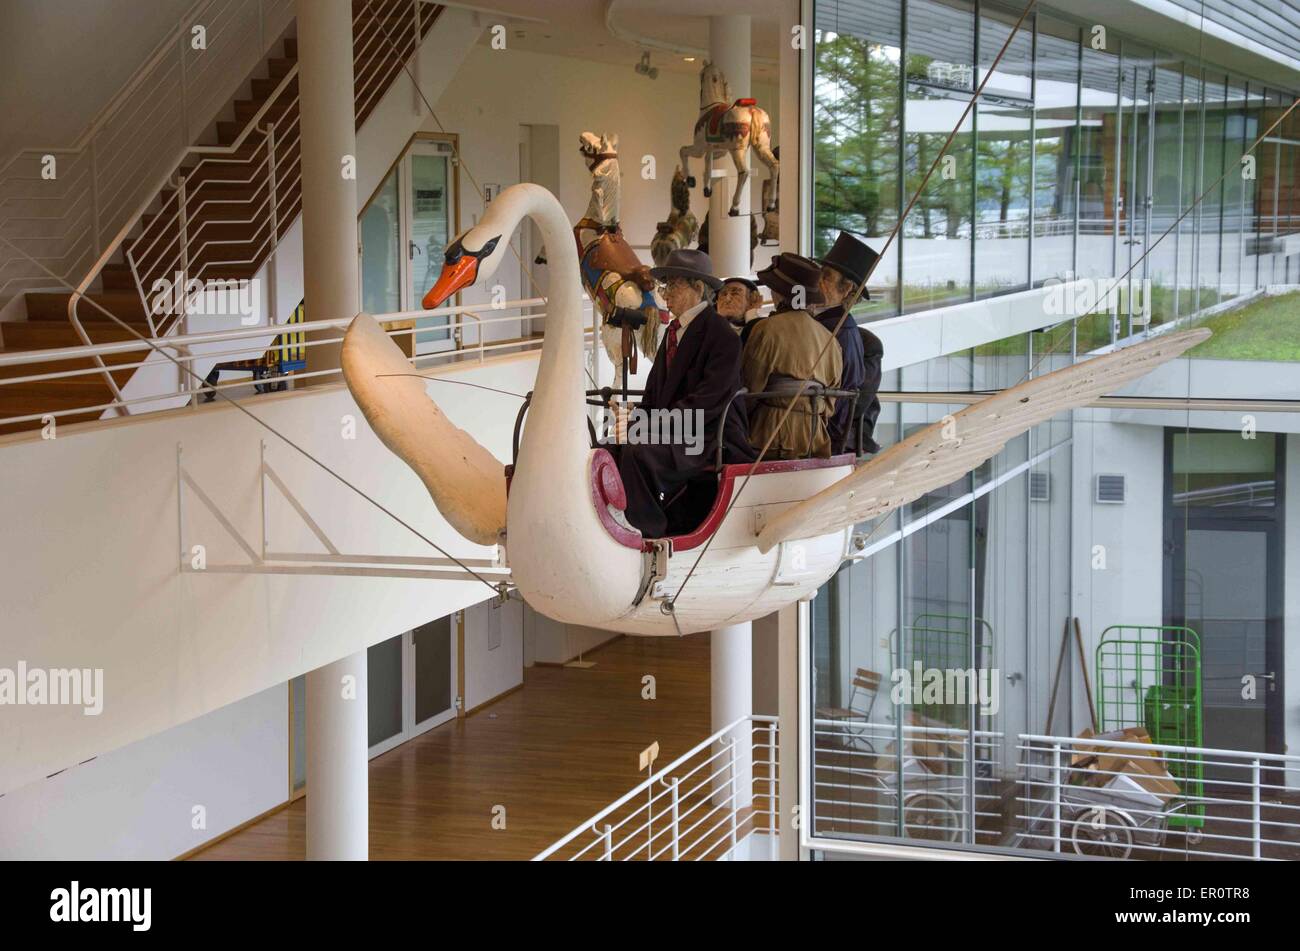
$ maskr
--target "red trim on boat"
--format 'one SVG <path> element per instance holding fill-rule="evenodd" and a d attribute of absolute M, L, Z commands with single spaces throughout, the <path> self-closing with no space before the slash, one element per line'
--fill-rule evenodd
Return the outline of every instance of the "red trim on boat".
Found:
<path fill-rule="evenodd" d="M 648 551 L 654 550 L 652 544 L 638 533 L 630 532 L 618 523 L 609 512 L 607 506 L 612 505 L 621 511 L 626 509 L 626 494 L 614 459 L 607 450 L 597 449 L 592 456 L 591 481 L 592 500 L 601 523 L 615 540 L 627 547 Z M 708 515 L 700 525 L 686 535 L 670 536 L 674 552 L 689 550 L 703 544 L 720 526 L 732 498 L 737 479 L 743 479 L 751 468 L 750 462 L 724 465 L 716 497 Z M 754 475 L 762 475 L 849 466 L 853 466 L 857 458 L 851 453 L 825 458 L 765 461 L 754 468 Z"/>
<path fill-rule="evenodd" d="M 625 510 L 627 502 L 626 495 L 616 463 L 609 451 L 603 448 L 594 450 L 591 460 L 591 493 L 594 506 L 599 519 L 611 537 L 624 546 L 635 549 L 642 549 L 642 537 L 639 532 L 630 531 L 616 521 L 609 511 L 611 505 L 619 511 Z"/>

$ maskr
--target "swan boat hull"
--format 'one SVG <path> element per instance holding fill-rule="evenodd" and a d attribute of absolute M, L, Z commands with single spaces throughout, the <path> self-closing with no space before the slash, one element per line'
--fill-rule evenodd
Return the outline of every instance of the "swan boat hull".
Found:
<path fill-rule="evenodd" d="M 794 601 L 809 598 L 833 575 L 849 552 L 852 526 L 804 539 L 789 539 L 763 554 L 756 546 L 758 533 L 775 517 L 847 476 L 854 468 L 851 454 L 823 460 L 778 461 L 759 464 L 748 479 L 750 464 L 725 465 L 709 515 L 691 533 L 662 539 L 644 539 L 615 520 L 610 508 L 622 509 L 626 502 L 613 459 L 605 449 L 595 449 L 590 456 L 592 509 L 596 516 L 591 545 L 593 551 L 614 542 L 627 553 L 638 553 L 634 567 L 621 557 L 609 563 L 608 587 L 589 600 L 579 590 L 548 604 L 543 589 L 550 589 L 550 580 L 523 577 L 512 563 L 514 580 L 532 607 L 555 619 L 633 635 L 678 636 L 749 621 L 764 616 Z M 629 590 L 633 592 L 622 612 L 594 621 L 591 609 L 612 590 Z M 507 532 L 506 563 L 517 545 L 532 548 L 539 540 L 527 537 L 512 544 Z"/>

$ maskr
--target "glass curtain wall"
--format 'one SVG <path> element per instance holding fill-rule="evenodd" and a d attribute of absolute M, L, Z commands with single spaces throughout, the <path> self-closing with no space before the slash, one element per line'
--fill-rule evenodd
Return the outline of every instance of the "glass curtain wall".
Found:
<path fill-rule="evenodd" d="M 1300 281 L 1300 253 L 1282 239 L 1300 229 L 1300 111 L 1293 113 L 1254 153 L 1253 179 L 1242 174 L 1245 150 L 1292 101 L 1295 93 L 1136 41 L 1111 28 L 1100 34 L 1062 10 L 1039 8 L 1012 34 L 1018 7 L 971 0 L 816 0 L 813 76 L 813 254 L 826 251 L 840 228 L 859 232 L 882 248 L 980 81 L 989 81 L 872 277 L 872 299 L 859 305 L 859 319 L 892 316 L 1024 290 L 1054 280 L 1090 277 L 1105 300 L 1080 328 L 1080 348 L 1085 352 L 1205 310 L 1268 285 Z M 1133 284 L 1105 294 L 1129 269 Z M 1010 35 L 1010 44 L 995 69 L 992 63 Z"/>
<path fill-rule="evenodd" d="M 1232 854 L 1239 847 L 1235 806 L 1166 805 L 1188 796 L 1229 797 L 1249 782 L 1248 758 L 1225 767 L 1169 760 L 1178 789 L 1124 827 L 1105 803 L 1068 788 L 1060 824 L 1044 822 L 1044 803 L 1060 777 L 1031 736 L 1066 737 L 1137 722 L 1183 745 L 1193 745 L 1187 718 L 1172 723 L 1152 713 L 1184 702 L 1194 676 L 1174 627 L 1198 627 L 1205 686 L 1198 705 L 1218 719 L 1197 735 L 1203 745 L 1272 755 L 1286 748 L 1284 710 L 1295 709 L 1281 684 L 1284 574 L 1300 571 L 1285 564 L 1285 484 L 1300 477 L 1300 452 L 1283 433 L 1295 420 L 1260 422 L 1258 439 L 1188 412 L 1092 410 L 1057 417 L 1010 443 L 985 466 L 873 523 L 862 524 L 866 550 L 819 592 L 812 609 L 812 834 L 842 840 L 1108 855 L 1135 858 Z M 1063 10 L 1039 9 L 992 68 L 1019 10 L 955 0 L 818 0 L 813 119 L 815 252 L 823 252 L 843 226 L 883 243 L 986 70 L 990 83 L 933 179 L 910 213 L 873 285 L 888 286 L 868 316 L 888 316 L 983 299 L 1069 278 L 1094 278 L 1100 288 L 1131 270 L 1137 285 L 1115 307 L 891 371 L 881 388 L 915 395 L 996 390 L 1063 366 L 1131 334 L 1141 334 L 1272 284 L 1300 281 L 1300 219 L 1300 109 L 1255 151 L 1255 177 L 1239 174 L 1246 149 L 1294 102 L 1294 94 L 1108 31 L 1104 41 Z M 966 405 L 905 397 L 885 404 L 876 433 L 884 447 Z M 1195 364 L 1215 354 L 1197 352 L 1150 383 L 1164 396 L 1193 396 L 1192 380 L 1245 380 L 1240 366 Z M 1125 624 L 1156 631 L 1139 678 L 1108 662 L 1105 643 L 1122 637 Z M 1234 686 L 1246 675 L 1269 680 L 1261 704 L 1245 703 Z M 1300 788 L 1300 760 L 1291 774 L 1265 767 L 1264 780 Z"/>

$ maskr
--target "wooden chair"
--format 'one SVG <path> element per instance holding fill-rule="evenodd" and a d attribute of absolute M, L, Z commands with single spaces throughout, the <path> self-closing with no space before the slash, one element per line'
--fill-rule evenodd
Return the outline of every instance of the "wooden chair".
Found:
<path fill-rule="evenodd" d="M 875 753 L 874 746 L 866 735 L 866 724 L 871 721 L 871 716 L 880 689 L 882 677 L 880 673 L 864 668 L 857 668 L 851 683 L 851 691 L 844 707 L 823 706 L 817 708 L 816 715 L 823 719 L 842 720 L 847 722 L 863 724 L 860 728 L 846 730 L 845 735 L 849 737 L 850 743 L 855 746 L 861 741 L 871 753 Z"/>

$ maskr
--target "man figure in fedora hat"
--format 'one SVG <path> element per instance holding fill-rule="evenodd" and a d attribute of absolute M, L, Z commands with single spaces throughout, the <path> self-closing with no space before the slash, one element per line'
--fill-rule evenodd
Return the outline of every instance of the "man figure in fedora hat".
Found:
<path fill-rule="evenodd" d="M 653 445 L 633 444 L 619 446 L 619 467 L 627 497 L 626 520 L 648 538 L 664 537 L 669 527 L 668 502 L 673 503 L 672 524 L 693 526 L 706 515 L 714 493 L 695 493 L 672 502 L 688 482 L 705 479 L 713 464 L 718 439 L 723 440 L 725 462 L 749 462 L 756 456 L 747 438 L 747 417 L 741 401 L 733 405 L 723 433 L 718 431 L 723 408 L 741 386 L 741 344 L 728 322 L 713 308 L 712 299 L 722 282 L 714 276 L 709 255 L 694 249 L 673 250 L 662 266 L 651 269 L 652 276 L 663 285 L 663 297 L 673 317 L 647 376 L 641 410 L 674 410 L 693 414 L 703 431 L 703 452 L 690 453 L 686 444 Z"/>
<path fill-rule="evenodd" d="M 859 398 L 852 413 L 849 400 L 841 400 L 831 421 L 830 436 L 836 453 L 852 443 L 855 420 L 862 419 L 864 427 L 864 449 L 873 452 L 879 448 L 870 437 L 880 410 L 877 394 L 882 374 L 883 345 L 874 334 L 858 325 L 851 315 L 835 330 L 845 312 L 845 305 L 867 278 L 878 256 L 857 234 L 842 230 L 829 253 L 822 259 L 819 286 L 825 304 L 815 314 L 823 327 L 835 334 L 843 355 L 843 370 L 839 388 L 859 391 Z M 861 299 L 870 299 L 864 285 Z"/>
<path fill-rule="evenodd" d="M 756 448 L 768 447 L 765 459 L 788 459 L 832 455 L 828 426 L 836 401 L 812 395 L 801 395 L 787 413 L 787 407 L 805 380 L 831 389 L 836 387 L 840 378 L 842 358 L 832 336 L 807 310 L 794 306 L 803 298 L 819 299 L 814 285 L 820 275 L 817 263 L 794 253 L 776 254 L 770 266 L 757 274 L 760 282 L 771 289 L 774 306 L 772 315 L 747 325 L 748 339 L 743 352 L 743 380 L 750 393 L 775 392 L 782 395 L 765 398 L 750 408 L 750 441 Z"/>
<path fill-rule="evenodd" d="M 729 277 L 724 280 L 717 296 L 716 308 L 721 315 L 727 318 L 738 333 L 749 323 L 761 316 L 762 297 L 757 282 L 745 277 Z"/>

